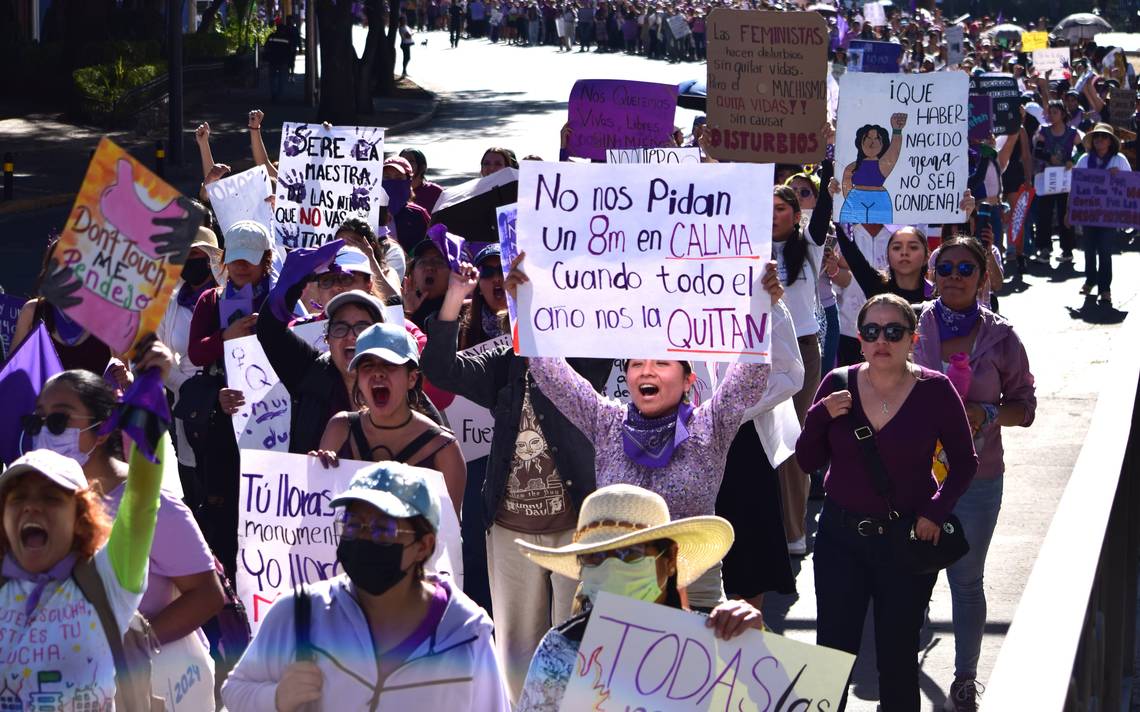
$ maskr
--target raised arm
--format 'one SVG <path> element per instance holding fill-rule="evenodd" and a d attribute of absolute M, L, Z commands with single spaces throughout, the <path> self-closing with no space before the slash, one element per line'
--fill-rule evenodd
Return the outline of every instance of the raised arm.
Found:
<path fill-rule="evenodd" d="M 253 109 L 248 116 L 248 127 L 251 145 L 251 152 L 256 165 L 264 165 L 271 178 L 277 178 L 277 170 L 270 160 L 265 147 L 261 133 L 261 126 L 265 114 L 259 109 Z"/>
<path fill-rule="evenodd" d="M 901 152 L 902 146 L 902 130 L 905 126 L 907 121 L 907 115 L 901 112 L 893 114 L 891 118 L 892 134 L 892 138 L 889 146 L 885 154 L 879 160 L 880 170 L 885 179 L 892 172 Z"/>
<path fill-rule="evenodd" d="M 214 160 L 212 154 L 212 150 L 209 143 L 210 129 L 208 122 L 204 122 L 199 125 L 195 131 L 195 138 L 199 151 L 202 170 L 204 178 L 209 174 L 211 168 L 214 164 Z"/>
<path fill-rule="evenodd" d="M 857 245 L 848 236 L 842 225 L 836 224 L 837 243 L 850 269 L 851 273 L 864 293 L 868 298 L 888 291 L 882 277 L 881 273 L 870 264 Z"/>

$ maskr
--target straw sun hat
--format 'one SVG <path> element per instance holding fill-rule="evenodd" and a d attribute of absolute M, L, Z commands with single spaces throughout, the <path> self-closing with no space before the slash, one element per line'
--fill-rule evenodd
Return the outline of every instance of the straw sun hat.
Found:
<path fill-rule="evenodd" d="M 1109 137 L 1113 143 L 1116 151 L 1119 152 L 1120 148 L 1120 141 L 1111 125 L 1103 122 L 1095 125 L 1093 129 L 1086 133 L 1083 142 L 1086 152 L 1092 152 L 1092 140 L 1097 135 L 1105 135 Z"/>
<path fill-rule="evenodd" d="M 679 588 L 687 587 L 706 571 L 724 558 L 734 540 L 732 525 L 725 519 L 715 516 L 698 516 L 671 521 L 667 505 L 661 496 L 640 487 L 620 484 L 601 488 L 590 495 L 583 502 L 572 544 L 555 548 L 538 546 L 519 539 L 515 540 L 524 555 L 540 566 L 573 579 L 579 579 L 580 568 L 577 555 L 599 552 L 662 539 L 669 539 L 677 543 L 677 584 Z"/>

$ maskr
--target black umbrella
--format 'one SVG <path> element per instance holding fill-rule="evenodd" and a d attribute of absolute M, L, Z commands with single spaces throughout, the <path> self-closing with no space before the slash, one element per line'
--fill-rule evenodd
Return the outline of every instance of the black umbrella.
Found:
<path fill-rule="evenodd" d="M 445 224 L 449 232 L 461 236 L 471 243 L 499 242 L 496 208 L 517 202 L 518 190 L 518 169 L 505 168 L 491 175 L 477 179 L 446 189 L 441 195 L 432 214 L 432 224 Z M 480 246 L 471 245 L 473 250 Z"/>
<path fill-rule="evenodd" d="M 703 80 L 689 80 L 678 84 L 678 107 L 705 112 L 707 103 L 707 95 L 706 82 Z"/>

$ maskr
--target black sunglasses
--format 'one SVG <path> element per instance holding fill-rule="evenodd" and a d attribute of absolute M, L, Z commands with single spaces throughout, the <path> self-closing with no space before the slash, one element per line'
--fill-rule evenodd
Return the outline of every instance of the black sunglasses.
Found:
<path fill-rule="evenodd" d="M 811 189 L 807 188 L 802 188 L 798 190 L 798 195 L 800 199 L 809 199 L 815 197 L 815 193 Z"/>
<path fill-rule="evenodd" d="M 895 343 L 901 341 L 909 330 L 909 328 L 901 324 L 893 322 L 885 325 L 880 325 L 871 321 L 860 326 L 858 330 L 863 341 L 870 343 L 876 342 L 880 335 L 884 336 L 888 342 Z"/>
<path fill-rule="evenodd" d="M 938 263 L 935 268 L 938 276 L 944 277 L 950 277 L 956 269 L 959 276 L 965 278 L 971 277 L 977 269 L 977 264 L 967 261 L 957 263 L 957 264 L 948 261 Z"/>
<path fill-rule="evenodd" d="M 24 432 L 33 437 L 39 434 L 45 426 L 52 435 L 61 435 L 68 427 L 72 417 L 88 420 L 96 420 L 91 416 L 83 416 L 71 414 L 64 412 L 54 412 L 43 416 L 34 413 L 22 416 L 21 423 Z"/>

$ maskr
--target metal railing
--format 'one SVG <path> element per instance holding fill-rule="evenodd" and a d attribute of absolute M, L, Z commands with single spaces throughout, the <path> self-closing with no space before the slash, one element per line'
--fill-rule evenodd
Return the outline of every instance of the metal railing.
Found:
<path fill-rule="evenodd" d="M 1140 375 L 1140 319 L 1134 317 L 1126 321 L 1111 342 L 1113 355 L 1110 370 L 1098 399 L 1087 436 L 1048 531 L 989 680 L 982 704 L 982 712 L 1115 712 L 1129 709 L 1135 658 L 1137 593 L 1137 564 L 1140 547 L 1140 420 L 1137 404 Z"/>

